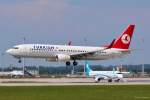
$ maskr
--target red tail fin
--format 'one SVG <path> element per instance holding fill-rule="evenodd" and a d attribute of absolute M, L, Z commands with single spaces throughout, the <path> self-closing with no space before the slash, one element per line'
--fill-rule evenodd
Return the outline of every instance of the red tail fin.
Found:
<path fill-rule="evenodd" d="M 135 25 L 129 25 L 128 27 L 118 39 L 117 38 L 112 47 L 113 48 L 126 49 L 128 49 L 129 48 L 132 37 Z"/>

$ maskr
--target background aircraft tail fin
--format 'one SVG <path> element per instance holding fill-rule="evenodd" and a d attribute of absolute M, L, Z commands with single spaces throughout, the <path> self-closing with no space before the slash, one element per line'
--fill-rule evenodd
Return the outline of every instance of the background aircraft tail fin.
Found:
<path fill-rule="evenodd" d="M 89 64 L 86 60 L 85 65 L 86 76 L 90 76 L 89 75 L 92 70 L 89 66 Z"/>

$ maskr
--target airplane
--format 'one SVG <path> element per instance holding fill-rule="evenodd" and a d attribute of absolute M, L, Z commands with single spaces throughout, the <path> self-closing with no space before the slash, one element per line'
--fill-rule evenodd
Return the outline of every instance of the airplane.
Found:
<path fill-rule="evenodd" d="M 25 44 L 17 45 L 12 48 L 7 50 L 6 52 L 11 55 L 18 59 L 19 59 L 19 63 L 21 63 L 21 58 L 42 58 L 46 60 L 51 62 L 54 61 L 61 61 L 66 62 L 66 66 L 70 66 L 71 65 L 71 61 L 73 61 L 73 65 L 75 66 L 78 64 L 77 60 L 106 60 L 110 59 L 119 58 L 131 53 L 132 50 L 130 49 L 129 48 L 135 25 L 129 25 L 122 34 L 121 36 L 116 39 L 113 40 L 110 45 L 105 46 L 101 47 L 87 46 L 81 46 L 63 45 L 58 45 L 40 44 Z"/>
<path fill-rule="evenodd" d="M 24 76 L 24 75 L 23 71 L 19 71 L 15 70 L 10 72 L 11 76 Z"/>
<path fill-rule="evenodd" d="M 0 76 L 11 76 L 13 77 L 16 76 L 14 77 L 19 76 L 23 76 L 24 75 L 23 71 L 20 71 L 14 70 L 12 71 L 4 72 L 0 72 Z"/>
<path fill-rule="evenodd" d="M 29 72 L 25 70 L 24 72 L 19 70 L 11 70 L 13 71 L 9 71 L 5 72 L 7 71 L 1 72 L 0 71 L 0 76 L 5 76 L 18 77 L 28 76 L 29 78 L 29 76 L 32 77 L 34 76 Z"/>
<path fill-rule="evenodd" d="M 120 82 L 118 81 L 123 80 L 123 75 L 126 74 L 131 74 L 128 72 L 124 72 L 116 71 L 114 67 L 113 70 L 114 71 L 93 71 L 90 67 L 89 63 L 86 61 L 85 64 L 85 69 L 86 71 L 85 72 L 87 77 L 94 77 L 95 82 L 100 82 L 102 80 L 108 80 L 108 82 L 112 82 L 114 80 L 116 82 Z"/>

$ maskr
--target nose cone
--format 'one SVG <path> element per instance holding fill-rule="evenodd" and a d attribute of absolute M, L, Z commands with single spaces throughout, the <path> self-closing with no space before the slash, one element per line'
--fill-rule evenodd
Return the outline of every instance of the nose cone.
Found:
<path fill-rule="evenodd" d="M 6 53 L 11 54 L 12 54 L 12 50 L 10 49 L 9 48 L 6 52 Z"/>

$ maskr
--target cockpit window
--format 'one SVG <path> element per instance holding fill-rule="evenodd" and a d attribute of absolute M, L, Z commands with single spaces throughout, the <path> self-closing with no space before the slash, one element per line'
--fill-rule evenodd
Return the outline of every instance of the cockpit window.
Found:
<path fill-rule="evenodd" d="M 121 71 L 120 73 L 116 73 L 118 74 L 122 74 Z"/>
<path fill-rule="evenodd" d="M 18 47 L 14 47 L 13 49 L 20 49 Z"/>

